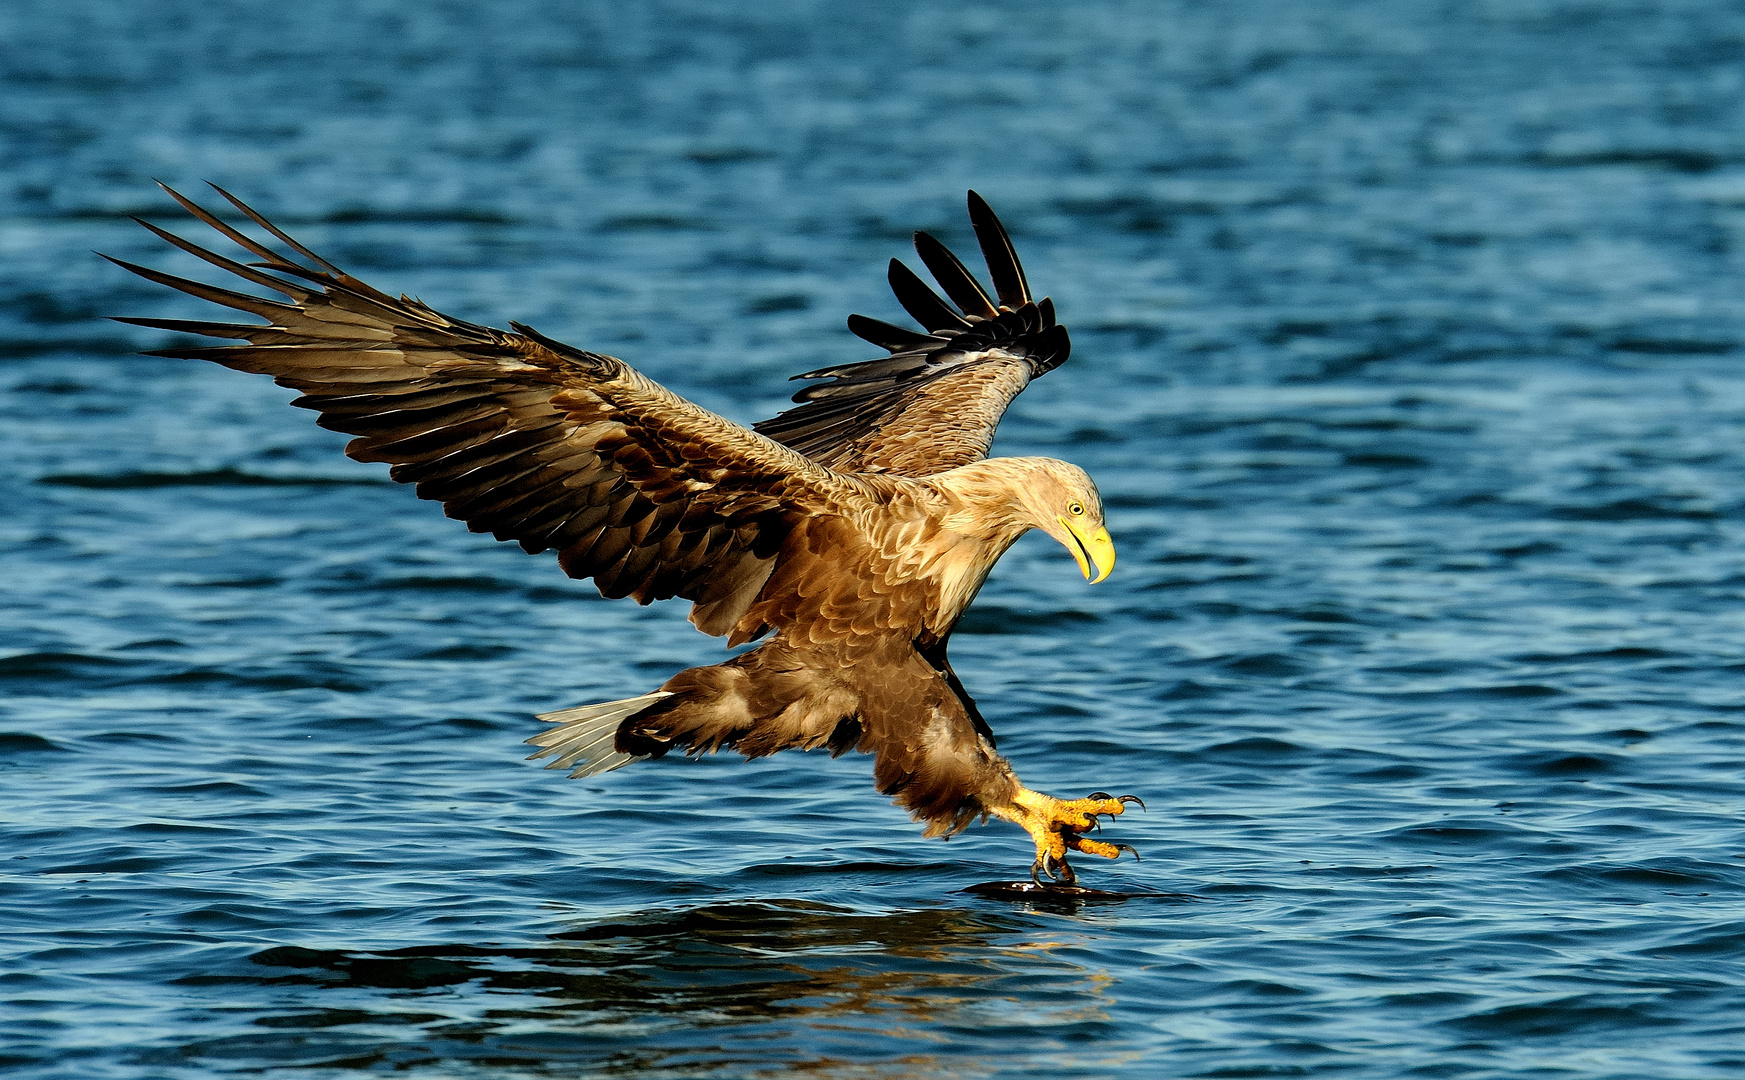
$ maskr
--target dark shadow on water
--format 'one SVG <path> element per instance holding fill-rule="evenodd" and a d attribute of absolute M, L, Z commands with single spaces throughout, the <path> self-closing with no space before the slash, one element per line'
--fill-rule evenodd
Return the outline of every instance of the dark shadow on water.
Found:
<path fill-rule="evenodd" d="M 804 900 L 765 900 L 666 909 L 559 930 L 535 945 L 449 944 L 387 950 L 318 949 L 290 945 L 264 949 L 228 971 L 183 978 L 182 983 L 268 986 L 284 1007 L 251 1020 L 253 1031 L 147 1052 L 142 1064 L 197 1063 L 252 1068 L 402 1069 L 430 1064 L 490 1065 L 512 1075 L 581 1063 L 646 1075 L 713 1075 L 736 1067 L 809 1071 L 824 1062 L 897 1065 L 939 1064 L 958 1052 L 936 1039 L 938 1030 L 1001 1030 L 1022 1043 L 1043 1023 L 1054 1038 L 1106 1036 L 1109 1026 L 1094 973 L 1048 949 L 1053 930 L 1023 913 L 944 906 L 885 912 L 860 911 Z"/>
<path fill-rule="evenodd" d="M 987 899 L 1026 904 L 1044 910 L 1070 912 L 1078 911 L 1087 905 L 1118 904 L 1130 901 L 1175 903 L 1180 904 L 1202 902 L 1205 898 L 1192 894 L 1149 891 L 1116 891 L 1053 883 L 1040 884 L 1027 880 L 986 882 L 964 888 L 962 893 Z"/>

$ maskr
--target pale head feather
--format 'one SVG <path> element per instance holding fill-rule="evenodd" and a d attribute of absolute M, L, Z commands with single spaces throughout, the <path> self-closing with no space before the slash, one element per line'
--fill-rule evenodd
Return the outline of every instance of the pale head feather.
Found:
<path fill-rule="evenodd" d="M 939 499 L 929 516 L 946 532 L 932 543 L 917 544 L 906 552 L 921 573 L 935 581 L 939 588 L 937 626 L 948 631 L 979 590 L 993 564 L 1023 534 L 1033 528 L 1044 530 L 1070 552 L 1079 547 L 1061 520 L 1079 505 L 1091 531 L 1102 527 L 1103 507 L 1095 485 L 1083 470 L 1069 463 L 1047 458 L 990 458 L 933 475 L 919 482 Z"/>
<path fill-rule="evenodd" d="M 1032 528 L 1041 529 L 1071 550 L 1072 542 L 1060 520 L 1074 504 L 1081 506 L 1091 529 L 1102 527 L 1104 511 L 1099 492 L 1088 474 L 1077 466 L 1057 459 L 994 457 L 937 474 L 927 479 L 948 496 L 955 496 L 957 506 L 941 521 L 946 527 L 965 534 L 1011 540 Z"/>

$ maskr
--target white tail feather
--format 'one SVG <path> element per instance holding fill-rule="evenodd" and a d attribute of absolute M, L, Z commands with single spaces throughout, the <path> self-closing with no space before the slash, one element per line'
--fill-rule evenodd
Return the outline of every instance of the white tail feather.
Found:
<path fill-rule="evenodd" d="M 581 706 L 538 715 L 538 719 L 558 726 L 526 740 L 530 744 L 545 748 L 529 756 L 530 760 L 556 755 L 546 769 L 575 767 L 569 777 L 580 778 L 601 774 L 638 760 L 638 756 L 617 751 L 614 744 L 617 730 L 624 718 L 672 694 L 664 691 L 656 691 L 629 699 Z"/>

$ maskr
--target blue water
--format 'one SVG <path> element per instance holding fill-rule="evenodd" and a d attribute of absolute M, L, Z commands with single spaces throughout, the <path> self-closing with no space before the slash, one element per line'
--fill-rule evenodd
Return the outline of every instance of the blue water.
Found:
<path fill-rule="evenodd" d="M 11 0 L 0 17 L 0 701 L 0 1068 L 33 1080 L 380 1073 L 418 1077 L 1738 1077 L 1745 1066 L 1745 160 L 1745 8 L 1724 2 L 1041 2 L 826 5 Z M 682 393 L 745 422 L 783 406 L 787 374 L 871 355 L 841 324 L 849 310 L 899 320 L 881 270 L 917 226 L 968 247 L 963 189 L 985 193 L 1074 334 L 1074 357 L 1015 404 L 996 451 L 1069 457 L 1100 480 L 1122 563 L 1092 589 L 1057 545 L 1033 536 L 1006 557 L 954 641 L 954 662 L 1027 783 L 1062 795 L 1131 790 L 1151 807 L 1105 828 L 1145 861 L 1080 861 L 1087 884 L 1185 895 L 1112 904 L 1004 903 L 959 890 L 1024 873 L 1028 839 L 998 822 L 940 844 L 873 793 L 866 758 L 664 761 L 574 783 L 522 760 L 535 711 L 638 693 L 722 652 L 670 606 L 606 603 L 552 564 L 466 531 L 359 463 L 265 378 L 132 354 L 167 340 L 97 316 L 208 317 L 204 307 L 102 264 L 89 251 L 195 271 L 125 217 L 178 218 L 150 181 L 223 183 L 374 284 L 484 323 L 520 319 L 571 343 L 623 356 Z"/>

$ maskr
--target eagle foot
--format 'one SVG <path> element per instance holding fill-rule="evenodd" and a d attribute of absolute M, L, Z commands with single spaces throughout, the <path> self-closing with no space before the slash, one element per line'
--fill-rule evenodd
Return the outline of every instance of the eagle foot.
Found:
<path fill-rule="evenodd" d="M 1130 846 L 1086 839 L 1083 834 L 1098 828 L 1100 816 L 1119 816 L 1128 802 L 1143 805 L 1136 797 L 1128 795 L 1116 797 L 1100 792 L 1078 800 L 1060 800 L 1020 787 L 1008 812 L 999 815 L 1013 821 L 1030 833 L 1036 845 L 1036 858 L 1031 867 L 1031 879 L 1040 886 L 1043 873 L 1062 885 L 1074 885 L 1077 876 L 1067 860 L 1067 852 L 1071 850 L 1113 859 L 1125 850 L 1138 858 L 1138 852 Z"/>

